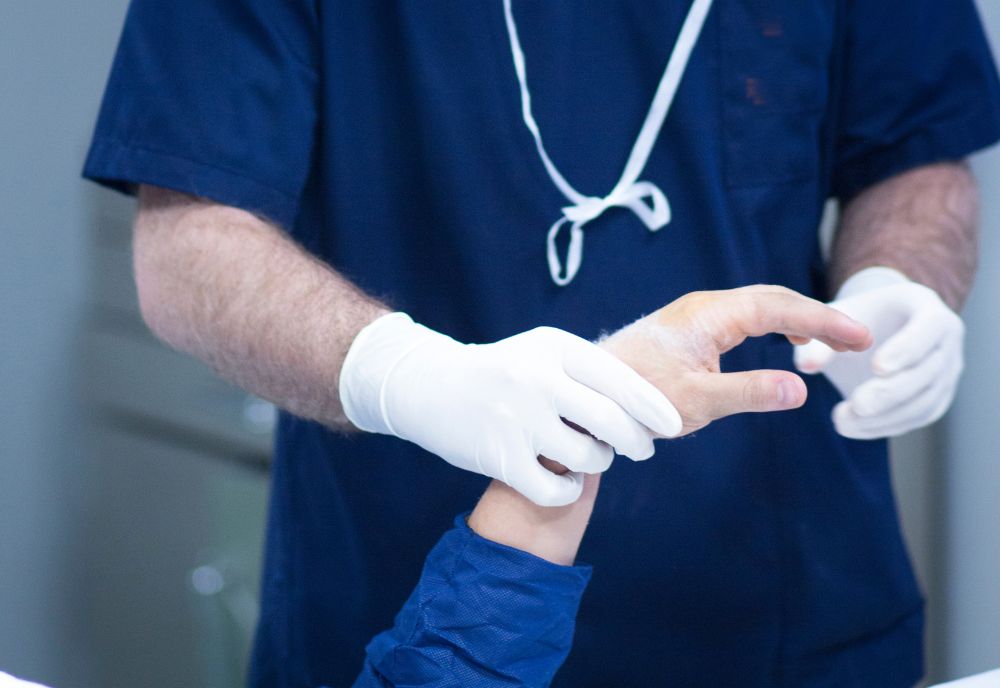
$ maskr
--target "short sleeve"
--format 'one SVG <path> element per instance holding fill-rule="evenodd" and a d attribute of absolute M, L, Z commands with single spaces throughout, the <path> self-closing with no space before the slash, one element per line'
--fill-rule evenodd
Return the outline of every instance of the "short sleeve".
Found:
<path fill-rule="evenodd" d="M 991 52 L 973 0 L 847 0 L 839 92 L 834 104 L 837 108 L 832 183 L 833 195 L 846 200 L 879 181 L 920 165 L 960 159 L 1000 139 L 1000 86 Z"/>
<path fill-rule="evenodd" d="M 294 222 L 310 166 L 317 120 L 318 56 L 316 11 L 310 0 L 133 0 L 129 9 L 84 170 L 84 177 L 128 193 L 141 183 L 170 188 L 255 212 L 287 227 Z"/>
<path fill-rule="evenodd" d="M 456 519 L 454 528 L 445 534 L 427 557 L 420 581 L 396 618 L 392 628 L 376 636 L 367 646 L 365 664 L 353 687 L 360 688 L 395 686 L 479 686 L 483 688 L 514 686 L 547 687 L 570 651 L 579 603 L 592 573 L 589 566 L 560 566 L 514 548 L 481 538 L 467 526 L 465 513 Z"/>

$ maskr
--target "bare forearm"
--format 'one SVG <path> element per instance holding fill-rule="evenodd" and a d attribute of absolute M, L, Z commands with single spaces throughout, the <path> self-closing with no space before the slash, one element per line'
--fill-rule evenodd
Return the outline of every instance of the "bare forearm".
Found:
<path fill-rule="evenodd" d="M 484 538 L 522 550 L 557 564 L 572 566 L 592 512 L 600 481 L 600 475 L 586 475 L 583 495 L 575 502 L 567 506 L 554 508 L 538 506 L 516 491 L 503 483 L 494 479 L 469 518 L 469 526 Z"/>
<path fill-rule="evenodd" d="M 280 229 L 244 211 L 149 187 L 142 188 L 135 230 L 135 272 L 143 316 L 153 331 L 169 344 L 204 361 L 226 379 L 302 417 L 313 419 L 335 428 L 349 429 L 337 392 L 340 368 L 356 332 L 388 310 L 290 240 Z"/>
<path fill-rule="evenodd" d="M 864 268 L 880 265 L 895 268 L 913 280 L 934 289 L 950 307 L 958 312 L 971 289 L 977 263 L 978 237 L 978 191 L 971 171 L 966 163 L 942 163 L 922 167 L 887 180 L 863 192 L 846 206 L 832 251 L 830 270 L 830 285 L 832 294 L 853 274 Z"/>

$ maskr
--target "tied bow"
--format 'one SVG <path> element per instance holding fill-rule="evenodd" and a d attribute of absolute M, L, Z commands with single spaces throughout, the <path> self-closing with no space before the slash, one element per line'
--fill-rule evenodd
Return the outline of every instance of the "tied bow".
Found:
<path fill-rule="evenodd" d="M 502 0 L 514 67 L 520 90 L 523 120 L 534 140 L 537 152 L 551 180 L 572 205 L 562 208 L 563 216 L 550 228 L 547 238 L 547 257 L 552 279 L 558 286 L 565 286 L 573 280 L 582 263 L 583 245 L 583 227 L 613 206 L 630 209 L 651 232 L 656 232 L 671 221 L 671 208 L 665 195 L 653 182 L 639 181 L 662 127 L 714 0 L 693 0 L 646 116 L 620 178 L 611 193 L 604 197 L 594 197 L 581 195 L 562 175 L 546 151 L 538 124 L 533 115 L 524 54 L 517 31 L 511 0 Z M 556 243 L 559 233 L 566 224 L 570 224 L 570 238 L 564 274 Z"/>
<path fill-rule="evenodd" d="M 617 187 L 605 197 L 581 197 L 576 204 L 562 208 L 563 216 L 550 228 L 547 239 L 547 256 L 551 277 L 557 285 L 564 286 L 572 281 L 582 264 L 584 225 L 597 218 L 610 208 L 619 207 L 630 209 L 651 232 L 656 232 L 671 221 L 671 211 L 668 199 L 659 187 L 648 181 L 639 181 L 621 188 Z M 558 253 L 557 240 L 562 228 L 570 222 L 570 241 L 566 256 L 565 269 Z"/>

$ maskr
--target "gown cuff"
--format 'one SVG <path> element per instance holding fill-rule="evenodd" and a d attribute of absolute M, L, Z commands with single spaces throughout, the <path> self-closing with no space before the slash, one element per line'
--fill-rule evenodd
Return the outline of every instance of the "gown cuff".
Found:
<path fill-rule="evenodd" d="M 547 686 L 571 649 L 579 602 L 592 574 L 590 565 L 562 566 L 514 548 L 488 540 L 471 531 L 466 522 L 467 514 L 462 514 L 429 554 L 417 586 L 397 616 L 393 627 L 375 637 L 367 647 L 366 671 L 377 676 L 382 685 L 457 685 L 498 686 L 516 685 Z"/>

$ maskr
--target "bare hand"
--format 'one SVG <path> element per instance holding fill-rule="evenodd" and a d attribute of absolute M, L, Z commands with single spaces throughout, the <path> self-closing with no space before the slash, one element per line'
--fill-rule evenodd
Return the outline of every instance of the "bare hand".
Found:
<path fill-rule="evenodd" d="M 793 344 L 802 344 L 816 338 L 838 351 L 859 351 L 867 349 L 873 343 L 868 329 L 845 315 L 821 303 L 780 286 L 758 285 L 731 290 L 696 292 L 685 295 L 650 315 L 624 328 L 602 342 L 602 346 L 628 364 L 662 391 L 681 413 L 684 425 L 681 435 L 693 432 L 720 418 L 737 413 L 787 410 L 803 406 L 807 394 L 805 384 L 799 376 L 789 371 L 767 370 L 727 373 L 720 373 L 720 356 L 743 342 L 746 338 L 773 333 L 784 334 Z"/>

